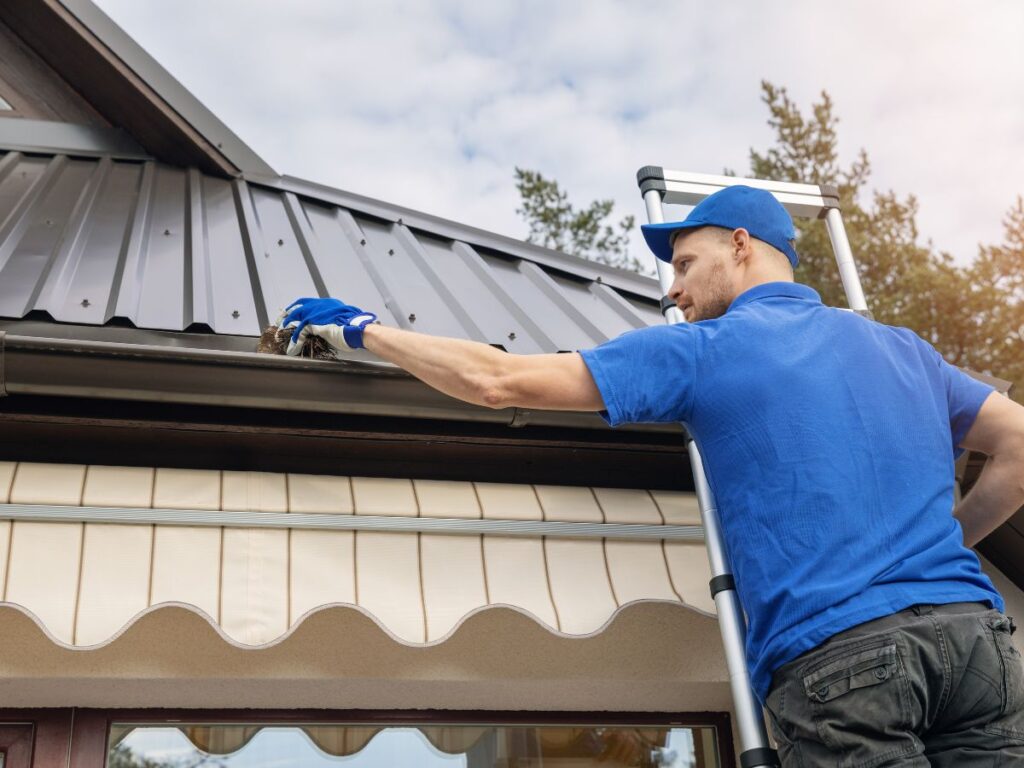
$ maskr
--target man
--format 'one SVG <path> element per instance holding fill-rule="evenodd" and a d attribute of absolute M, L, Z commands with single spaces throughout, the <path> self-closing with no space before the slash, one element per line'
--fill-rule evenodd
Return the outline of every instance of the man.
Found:
<path fill-rule="evenodd" d="M 658 258 L 671 262 L 676 276 L 669 294 L 689 322 L 637 330 L 579 354 L 516 356 L 476 342 L 431 337 L 374 324 L 375 316 L 331 299 L 301 299 L 286 311 L 281 324 L 294 328 L 292 353 L 314 332 L 339 348 L 366 348 L 449 395 L 484 406 L 600 411 L 609 422 L 684 422 L 702 451 L 749 625 L 746 650 L 755 692 L 763 701 L 785 765 L 1005 765 L 1015 756 L 1024 765 L 1024 673 L 1001 598 L 969 549 L 1024 504 L 1024 408 L 947 364 L 933 348 L 907 329 L 884 326 L 847 311 L 825 307 L 813 289 L 794 283 L 793 221 L 770 193 L 736 185 L 708 197 L 681 222 L 643 227 L 645 238 Z M 967 448 L 991 457 L 975 488 L 953 512 L 954 457 Z"/>

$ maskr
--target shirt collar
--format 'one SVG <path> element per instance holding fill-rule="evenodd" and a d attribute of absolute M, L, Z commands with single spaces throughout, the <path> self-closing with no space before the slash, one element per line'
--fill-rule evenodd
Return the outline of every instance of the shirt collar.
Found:
<path fill-rule="evenodd" d="M 813 289 L 805 285 L 792 282 L 768 282 L 753 287 L 742 293 L 733 300 L 727 312 L 749 303 L 771 297 L 781 297 L 813 302 L 821 304 L 820 295 Z"/>

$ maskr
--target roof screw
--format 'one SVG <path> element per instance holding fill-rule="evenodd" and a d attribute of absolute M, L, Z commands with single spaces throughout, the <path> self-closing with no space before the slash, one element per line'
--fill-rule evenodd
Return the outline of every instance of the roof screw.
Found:
<path fill-rule="evenodd" d="M 515 340 L 516 336 L 515 332 L 510 332 L 508 335 L 508 339 L 511 340 Z"/>
<path fill-rule="evenodd" d="M 599 284 L 603 283 L 602 276 L 601 277 L 600 275 L 596 277 L 596 282 Z"/>
<path fill-rule="evenodd" d="M 239 310 L 235 310 L 232 313 L 232 317 L 237 320 L 240 316 Z"/>
<path fill-rule="evenodd" d="M 278 239 L 277 243 L 279 246 L 283 246 L 284 244 L 284 243 L 283 239 Z"/>
<path fill-rule="evenodd" d="M 218 141 L 217 146 L 219 149 L 223 148 L 223 143 L 219 142 Z"/>
<path fill-rule="evenodd" d="M 360 245 L 364 246 L 366 245 L 366 241 L 365 239 L 361 239 L 360 241 Z"/>
<path fill-rule="evenodd" d="M 415 313 L 411 313 L 408 317 L 409 322 L 412 323 L 416 321 L 416 317 Z"/>
<path fill-rule="evenodd" d="M 51 219 L 46 219 L 45 221 L 45 225 L 48 227 L 52 226 L 53 223 Z"/>
<path fill-rule="evenodd" d="M 403 225 L 403 220 L 400 216 L 400 218 L 398 218 L 397 223 L 399 225 Z"/>
<path fill-rule="evenodd" d="M 163 233 L 165 236 L 169 236 L 171 233 L 171 231 L 169 229 L 165 229 Z"/>
<path fill-rule="evenodd" d="M 394 254 L 394 249 L 389 249 L 388 254 L 389 256 L 393 256 Z"/>
<path fill-rule="evenodd" d="M 84 307 L 89 307 L 90 305 L 90 301 L 86 298 L 81 301 L 81 306 Z"/>

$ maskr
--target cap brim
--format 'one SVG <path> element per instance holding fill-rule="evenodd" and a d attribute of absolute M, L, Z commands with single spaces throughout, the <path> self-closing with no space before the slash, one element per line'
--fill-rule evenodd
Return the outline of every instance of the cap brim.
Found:
<path fill-rule="evenodd" d="M 668 263 L 672 262 L 672 234 L 680 230 L 697 228 L 707 226 L 705 222 L 687 221 L 641 225 L 641 230 L 648 246 L 657 258 Z"/>
<path fill-rule="evenodd" d="M 794 269 L 799 265 L 799 257 L 795 249 L 791 244 L 787 243 L 781 250 L 787 257 Z"/>

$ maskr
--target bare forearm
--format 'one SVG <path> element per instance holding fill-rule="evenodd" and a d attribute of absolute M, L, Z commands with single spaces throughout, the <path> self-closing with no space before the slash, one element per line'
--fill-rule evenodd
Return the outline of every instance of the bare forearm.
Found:
<path fill-rule="evenodd" d="M 989 458 L 976 484 L 954 511 L 954 516 L 960 521 L 966 546 L 973 546 L 1003 523 L 1024 505 L 1024 454 L 1017 453 L 1005 456 L 996 455 Z"/>
<path fill-rule="evenodd" d="M 490 383 L 499 379 L 506 366 L 508 354 L 483 343 L 426 335 L 375 324 L 366 327 L 364 334 L 365 347 L 378 356 L 399 366 L 432 387 L 453 397 L 479 405 L 497 406 Z"/>

